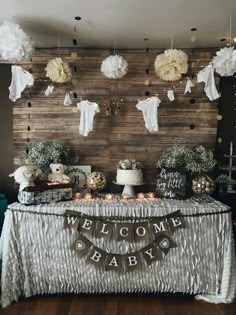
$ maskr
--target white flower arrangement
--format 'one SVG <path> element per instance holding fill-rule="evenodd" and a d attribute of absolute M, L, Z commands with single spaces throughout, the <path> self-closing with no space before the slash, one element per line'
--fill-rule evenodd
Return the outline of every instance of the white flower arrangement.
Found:
<path fill-rule="evenodd" d="M 45 69 L 46 73 L 46 77 L 49 77 L 52 81 L 53 82 L 59 83 L 63 83 L 68 81 L 71 80 L 72 75 L 71 70 L 68 64 L 64 62 L 63 61 L 61 58 L 54 58 L 49 61 L 46 68 Z"/>
<path fill-rule="evenodd" d="M 104 59 L 101 66 L 101 71 L 104 75 L 106 77 L 112 79 L 117 79 L 121 78 L 126 75 L 126 74 L 128 71 L 128 64 L 126 60 L 121 56 L 117 55 L 111 55 Z"/>
<path fill-rule="evenodd" d="M 0 57 L 5 60 L 12 62 L 17 62 L 29 60 L 31 58 L 33 51 L 33 42 L 29 36 L 23 31 L 19 25 L 8 21 L 4 21 L 0 28 Z"/>
<path fill-rule="evenodd" d="M 52 163 L 57 163 L 68 164 L 69 156 L 69 152 L 68 148 L 64 143 L 57 139 L 37 139 L 32 142 L 31 150 L 30 148 L 29 153 L 25 158 L 27 159 L 27 162 L 35 164 L 39 166 L 43 171 L 47 173 L 50 169 L 49 165 Z"/>
<path fill-rule="evenodd" d="M 143 167 L 143 165 L 138 161 L 134 159 L 123 159 L 125 160 L 120 160 L 118 163 L 117 167 L 118 169 L 129 170 L 133 170 L 142 169 Z"/>
<path fill-rule="evenodd" d="M 216 181 L 216 183 L 224 185 L 228 185 L 228 184 L 232 185 L 236 185 L 236 180 L 232 178 L 229 178 L 229 176 L 225 174 L 222 174 L 218 176 L 215 181 Z"/>
<path fill-rule="evenodd" d="M 222 76 L 233 76 L 233 75 L 236 71 L 236 50 L 233 48 L 235 47 L 225 47 L 216 52 L 216 56 L 213 59 L 213 64 L 216 71 L 216 72 Z"/>
<path fill-rule="evenodd" d="M 188 57 L 186 53 L 180 50 L 174 49 L 168 49 L 164 51 L 164 53 L 156 56 L 155 63 L 155 65 L 154 63 L 156 75 L 162 80 L 167 81 L 176 81 L 181 79 L 182 74 L 186 73 L 188 69 Z"/>
<path fill-rule="evenodd" d="M 214 168 L 217 162 L 214 158 L 212 150 L 208 150 L 202 146 L 199 146 L 193 149 L 189 148 L 186 145 L 176 144 L 164 151 L 157 163 L 157 167 L 160 168 L 166 167 L 169 168 L 184 168 L 188 172 L 192 174 L 199 174 L 211 172 Z"/>

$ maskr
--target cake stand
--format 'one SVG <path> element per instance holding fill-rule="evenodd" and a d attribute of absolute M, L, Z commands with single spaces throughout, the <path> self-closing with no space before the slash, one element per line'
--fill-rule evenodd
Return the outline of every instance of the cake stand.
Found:
<path fill-rule="evenodd" d="M 117 185 L 121 185 L 124 186 L 122 193 L 122 197 L 124 194 L 128 194 L 131 197 L 135 197 L 135 193 L 134 188 L 136 186 L 140 186 L 144 184 L 145 183 L 137 184 L 132 184 L 132 185 L 124 183 L 118 183 L 114 181 L 112 182 Z"/>

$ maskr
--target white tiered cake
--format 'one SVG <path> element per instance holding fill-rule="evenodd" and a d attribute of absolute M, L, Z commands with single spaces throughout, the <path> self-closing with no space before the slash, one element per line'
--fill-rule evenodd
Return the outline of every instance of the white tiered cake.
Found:
<path fill-rule="evenodd" d="M 143 174 L 142 169 L 128 170 L 121 169 L 117 169 L 117 173 L 116 180 L 117 184 L 130 185 L 139 185 L 143 183 Z"/>

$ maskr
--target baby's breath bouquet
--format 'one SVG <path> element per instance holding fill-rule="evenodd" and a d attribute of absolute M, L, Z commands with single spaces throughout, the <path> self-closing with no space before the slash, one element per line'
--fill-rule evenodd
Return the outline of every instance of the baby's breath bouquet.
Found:
<path fill-rule="evenodd" d="M 142 169 L 143 167 L 141 163 L 141 162 L 138 161 L 134 159 L 123 159 L 125 160 L 120 160 L 118 163 L 117 168 L 120 169 L 127 170 L 131 170 Z"/>
<path fill-rule="evenodd" d="M 214 158 L 212 150 L 208 150 L 202 146 L 195 147 L 194 149 L 190 148 L 185 145 L 181 144 L 175 144 L 162 153 L 161 157 L 157 163 L 157 167 L 160 168 L 166 167 L 167 168 L 184 168 L 188 173 L 193 174 L 199 174 L 211 172 L 214 168 L 217 162 Z"/>
<path fill-rule="evenodd" d="M 166 149 L 162 154 L 158 162 L 157 163 L 157 167 L 160 168 L 177 168 L 175 167 L 182 168 L 186 168 L 186 165 L 190 163 L 189 162 L 193 160 L 193 151 L 185 145 L 181 144 L 176 144 Z"/>
<path fill-rule="evenodd" d="M 31 150 L 30 148 L 29 153 L 25 158 L 27 159 L 27 162 L 32 163 L 37 165 L 41 168 L 43 172 L 48 172 L 50 168 L 49 165 L 52 163 L 57 163 L 68 164 L 69 156 L 69 151 L 67 146 L 61 141 L 57 139 L 37 139 L 32 142 Z"/>

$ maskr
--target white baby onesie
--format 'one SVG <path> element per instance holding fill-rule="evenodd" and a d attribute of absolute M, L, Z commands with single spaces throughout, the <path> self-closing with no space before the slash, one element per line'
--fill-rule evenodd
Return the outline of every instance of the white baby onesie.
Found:
<path fill-rule="evenodd" d="M 197 78 L 197 82 L 203 82 L 205 83 L 205 87 L 204 89 L 208 98 L 212 101 L 219 98 L 220 96 L 216 88 L 215 81 L 214 72 L 214 68 L 211 64 L 207 66 L 202 70 L 198 73 Z"/>
<path fill-rule="evenodd" d="M 99 107 L 97 103 L 86 100 L 87 101 L 82 101 L 79 103 L 77 103 L 77 106 L 81 113 L 80 118 L 80 123 L 79 130 L 80 134 L 84 136 L 88 136 L 88 133 L 93 130 L 93 120 L 96 113 L 101 111 L 100 110 Z"/>
<path fill-rule="evenodd" d="M 19 66 L 13 65 L 11 68 L 12 73 L 11 84 L 9 87 L 10 94 L 9 95 L 9 99 L 14 102 L 19 98 L 21 97 L 21 94 L 24 90 L 27 85 L 31 87 L 34 83 L 34 79 L 33 75 Z"/>
<path fill-rule="evenodd" d="M 187 93 L 191 93 L 191 91 L 192 87 L 196 87 L 195 86 L 191 79 L 188 78 L 185 89 L 184 94 L 185 95 Z"/>
<path fill-rule="evenodd" d="M 150 97 L 150 98 L 138 102 L 136 106 L 136 108 L 142 111 L 143 113 L 144 120 L 145 124 L 145 126 L 149 131 L 150 133 L 157 132 L 158 132 L 159 127 L 158 129 L 157 111 L 157 107 L 158 108 L 161 101 L 158 97 Z"/>
<path fill-rule="evenodd" d="M 52 94 L 54 89 L 54 86 L 53 85 L 49 85 L 46 90 L 45 93 L 46 96 L 48 96 Z"/>
<path fill-rule="evenodd" d="M 174 101 L 175 97 L 174 95 L 174 91 L 172 90 L 168 90 L 167 95 L 170 101 Z"/>

